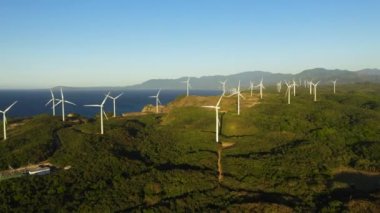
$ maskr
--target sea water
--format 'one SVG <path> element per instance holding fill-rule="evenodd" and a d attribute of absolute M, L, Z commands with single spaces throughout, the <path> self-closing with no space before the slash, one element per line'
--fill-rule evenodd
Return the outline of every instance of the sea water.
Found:
<path fill-rule="evenodd" d="M 0 110 L 4 110 L 15 101 L 19 101 L 7 114 L 7 118 L 20 118 L 27 117 L 39 114 L 52 114 L 52 105 L 44 106 L 51 98 L 50 90 L 44 90 L 0 90 Z M 76 104 L 76 107 L 65 103 L 65 113 L 76 113 L 86 117 L 92 117 L 99 113 L 99 109 L 92 107 L 84 107 L 85 104 L 101 104 L 108 91 L 100 90 L 77 89 L 64 91 L 64 95 L 65 99 Z M 114 97 L 123 92 L 123 94 L 120 98 L 116 100 L 117 115 L 127 112 L 140 112 L 145 105 L 150 104 L 155 105 L 155 99 L 148 97 L 157 95 L 157 90 L 112 90 L 110 95 Z M 166 104 L 172 101 L 180 95 L 185 95 L 187 91 L 181 90 L 162 90 L 159 97 L 162 104 Z M 222 91 L 214 90 L 196 90 L 191 91 L 191 95 L 209 96 L 220 95 Z M 108 99 L 104 106 L 106 112 L 113 112 L 113 103 L 112 99 Z M 54 91 L 55 98 L 60 99 L 61 97 L 60 92 L 58 89 Z M 61 115 L 61 105 L 56 107 L 56 115 Z"/>

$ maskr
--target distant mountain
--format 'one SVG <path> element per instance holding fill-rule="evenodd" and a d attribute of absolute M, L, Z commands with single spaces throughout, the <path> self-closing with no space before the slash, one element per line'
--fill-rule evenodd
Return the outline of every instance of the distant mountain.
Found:
<path fill-rule="evenodd" d="M 380 69 L 365 69 L 357 71 L 339 70 L 340 69 L 331 70 L 320 68 L 316 68 L 303 71 L 297 74 L 289 74 L 275 73 L 260 71 L 251 71 L 228 75 L 221 75 L 197 77 L 191 77 L 190 83 L 193 89 L 217 89 L 221 86 L 219 82 L 222 81 L 227 80 L 229 85 L 236 85 L 240 79 L 242 85 L 247 87 L 252 80 L 256 85 L 263 77 L 264 84 L 273 84 L 282 80 L 289 80 L 296 79 L 294 80 L 305 79 L 317 81 L 320 80 L 322 84 L 330 83 L 333 80 L 337 79 L 339 83 L 352 83 L 373 82 L 380 83 Z M 185 84 L 180 82 L 188 79 L 186 77 L 175 79 L 154 79 L 135 85 L 125 87 L 128 89 L 155 89 L 159 88 L 164 89 L 185 89 Z"/>

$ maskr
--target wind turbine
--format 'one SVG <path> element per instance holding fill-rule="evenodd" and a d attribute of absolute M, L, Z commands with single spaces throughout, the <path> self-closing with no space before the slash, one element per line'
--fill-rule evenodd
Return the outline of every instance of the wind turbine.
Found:
<path fill-rule="evenodd" d="M 220 125 L 219 116 L 219 111 L 220 107 L 219 106 L 222 99 L 224 95 L 224 92 L 219 99 L 216 105 L 214 106 L 201 106 L 205 108 L 210 108 L 215 109 L 216 115 L 216 143 L 219 143 L 219 129 Z"/>
<path fill-rule="evenodd" d="M 309 85 L 310 95 L 312 94 L 312 88 L 313 82 L 311 81 L 308 82 Z"/>
<path fill-rule="evenodd" d="M 333 82 L 332 80 L 333 86 L 334 95 L 336 92 L 336 84 L 337 80 L 335 79 Z"/>
<path fill-rule="evenodd" d="M 107 96 L 111 99 L 113 100 L 113 117 L 116 117 L 116 101 L 119 97 L 123 95 L 123 93 L 120 93 L 118 96 L 114 97 L 113 97 L 108 94 Z"/>
<path fill-rule="evenodd" d="M 157 94 L 154 96 L 148 96 L 151 98 L 155 98 L 156 100 L 156 113 L 158 113 L 158 107 L 160 103 L 161 105 L 160 99 L 159 101 L 159 96 L 161 89 L 159 89 Z"/>
<path fill-rule="evenodd" d="M 289 84 L 289 83 L 285 81 L 286 87 L 287 85 L 287 89 L 285 95 L 285 96 L 288 95 L 288 104 L 290 104 L 290 98 L 291 94 L 289 93 L 291 93 L 291 89 L 294 84 Z"/>
<path fill-rule="evenodd" d="M 293 88 L 294 96 L 296 96 L 296 87 L 297 85 L 295 81 L 294 80 L 293 78 Z"/>
<path fill-rule="evenodd" d="M 59 105 L 60 103 L 62 107 L 62 121 L 65 121 L 65 103 L 67 103 L 75 106 L 76 104 L 73 103 L 64 99 L 63 89 L 61 87 L 60 91 L 61 89 L 61 99 L 56 99 L 59 100 L 57 104 L 54 107 Z"/>
<path fill-rule="evenodd" d="M 3 111 L 0 110 L 0 113 L 4 114 L 3 115 L 3 129 L 4 135 L 3 140 L 6 140 L 7 139 L 6 128 L 7 121 L 6 114 L 17 102 L 16 100 L 15 102 L 14 102 L 7 108 Z"/>
<path fill-rule="evenodd" d="M 52 103 L 52 111 L 54 117 L 55 115 L 55 106 L 56 108 L 55 104 L 55 100 L 56 100 L 53 92 L 51 88 L 50 90 L 51 95 L 51 99 L 47 102 L 45 106 L 50 105 L 48 104 Z"/>
<path fill-rule="evenodd" d="M 240 92 L 240 81 L 239 79 L 238 88 L 233 92 L 235 93 L 233 93 L 228 97 L 234 96 L 232 95 L 237 95 L 238 100 L 236 101 L 238 101 L 237 108 L 238 115 L 240 115 L 240 98 L 241 96 L 244 100 L 245 98 Z"/>
<path fill-rule="evenodd" d="M 280 93 L 281 92 L 282 82 L 283 81 L 281 81 L 277 83 L 277 91 Z"/>
<path fill-rule="evenodd" d="M 104 132 L 103 119 L 103 114 L 108 121 L 108 118 L 106 114 L 103 109 L 104 105 L 106 101 L 109 96 L 109 92 L 105 97 L 101 104 L 99 105 L 94 104 L 92 105 L 83 105 L 86 107 L 99 107 L 100 109 L 100 115 L 101 129 L 101 133 L 103 136 Z"/>
<path fill-rule="evenodd" d="M 189 89 L 191 88 L 190 81 L 190 77 L 187 77 L 189 78 L 185 81 L 182 81 L 182 83 L 186 83 L 187 95 L 188 97 L 189 95 Z"/>
<path fill-rule="evenodd" d="M 250 94 L 252 98 L 252 96 L 254 87 L 254 83 L 251 81 L 250 80 L 250 85 L 249 90 L 250 88 Z"/>
<path fill-rule="evenodd" d="M 222 86 L 223 94 L 225 94 L 226 90 L 226 84 L 227 80 L 223 81 L 218 82 L 223 85 Z"/>
<path fill-rule="evenodd" d="M 314 84 L 312 82 L 312 84 L 314 87 L 314 102 L 318 101 L 317 100 L 316 96 L 317 94 L 317 85 L 318 85 L 320 81 L 318 81 L 318 82 Z"/>
<path fill-rule="evenodd" d="M 262 94 L 263 89 L 265 89 L 264 85 L 263 84 L 263 77 L 260 82 L 256 87 L 259 87 L 260 91 L 260 99 L 262 99 L 263 93 Z"/>

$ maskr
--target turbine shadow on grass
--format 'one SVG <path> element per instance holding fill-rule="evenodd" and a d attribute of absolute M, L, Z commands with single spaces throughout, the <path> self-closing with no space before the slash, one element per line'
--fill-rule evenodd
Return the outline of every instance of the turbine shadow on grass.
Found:
<path fill-rule="evenodd" d="M 288 150 L 296 147 L 301 145 L 309 143 L 308 141 L 304 140 L 295 140 L 291 142 L 280 146 L 276 147 L 273 148 L 268 151 L 258 152 L 252 152 L 243 154 L 239 154 L 227 155 L 226 157 L 246 158 L 256 159 L 260 159 L 263 157 L 268 157 L 274 155 L 281 155 L 285 154 Z"/>

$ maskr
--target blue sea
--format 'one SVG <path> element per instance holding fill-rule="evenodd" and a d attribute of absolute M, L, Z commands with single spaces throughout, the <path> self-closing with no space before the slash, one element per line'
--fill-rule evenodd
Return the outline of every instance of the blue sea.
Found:
<path fill-rule="evenodd" d="M 52 114 L 51 105 L 45 107 L 45 104 L 51 99 L 50 90 L 0 90 L 0 110 L 4 110 L 15 101 L 19 101 L 7 114 L 7 118 L 20 118 L 27 117 L 39 114 Z M 68 90 L 64 92 L 65 99 L 76 104 L 76 107 L 65 103 L 65 113 L 77 113 L 86 117 L 92 117 L 99 113 L 99 109 L 91 107 L 84 107 L 85 104 L 100 104 L 108 91 L 100 90 L 95 90 L 91 91 L 87 90 Z M 155 99 L 148 96 L 155 96 L 158 90 L 113 90 L 110 95 L 114 97 L 122 92 L 124 93 L 116 102 L 118 116 L 126 112 L 140 112 L 144 106 L 148 104 L 155 104 Z M 182 90 L 161 90 L 160 97 L 161 103 L 165 105 L 173 100 L 178 96 L 186 94 L 186 91 Z M 221 91 L 215 90 L 196 90 L 191 91 L 191 95 L 211 96 L 221 94 Z M 112 113 L 113 109 L 112 100 L 108 99 L 105 105 L 105 110 Z M 61 99 L 60 90 L 55 90 L 54 94 L 56 98 Z M 61 107 L 60 105 L 56 107 L 56 115 L 61 115 Z"/>

